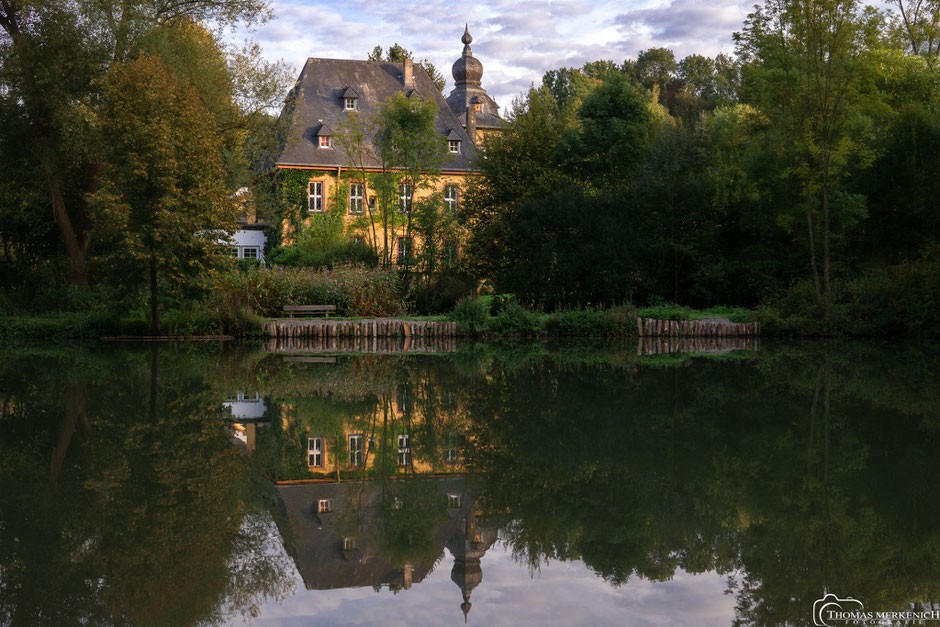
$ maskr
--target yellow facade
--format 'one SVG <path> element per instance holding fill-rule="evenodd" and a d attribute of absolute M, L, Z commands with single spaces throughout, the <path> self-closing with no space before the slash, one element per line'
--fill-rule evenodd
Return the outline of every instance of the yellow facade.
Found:
<path fill-rule="evenodd" d="M 309 192 L 306 218 L 303 224 L 308 225 L 316 214 L 338 210 L 342 212 L 346 236 L 352 239 L 358 239 L 381 255 L 385 251 L 386 241 L 385 233 L 381 228 L 381 221 L 376 213 L 378 202 L 375 193 L 366 182 L 364 192 L 361 196 L 352 184 L 362 184 L 361 177 L 349 169 L 338 168 L 334 171 L 320 170 L 309 178 L 307 183 Z M 444 209 L 459 213 L 469 173 L 459 172 L 444 172 L 413 193 L 411 201 L 412 205 L 436 193 L 444 196 Z M 401 210 L 401 201 L 396 218 L 403 223 L 389 230 L 387 243 L 392 249 L 391 259 L 396 263 L 402 263 L 398 253 L 409 249 L 399 240 L 411 238 L 411 255 L 420 251 L 422 243 L 417 235 L 408 233 L 407 212 Z M 282 228 L 283 242 L 288 243 L 292 240 L 289 224 L 285 221 Z M 370 202 L 375 216 L 376 229 L 375 234 L 368 223 Z M 459 250 L 462 238 L 458 236 L 454 244 Z M 345 190 L 341 198 L 337 194 L 337 190 Z M 448 202 L 455 192 L 457 197 L 454 201 Z M 373 174 L 372 170 L 367 170 L 367 174 Z M 316 191 L 320 199 L 313 195 Z M 320 186 L 311 188 L 311 184 Z"/>

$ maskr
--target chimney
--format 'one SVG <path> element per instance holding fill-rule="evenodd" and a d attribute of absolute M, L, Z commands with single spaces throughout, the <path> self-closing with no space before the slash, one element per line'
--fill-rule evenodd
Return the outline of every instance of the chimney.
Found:
<path fill-rule="evenodd" d="M 405 89 L 415 89 L 413 67 L 413 62 L 411 58 L 406 58 L 403 63 L 403 85 Z"/>
<path fill-rule="evenodd" d="M 477 123 L 477 114 L 481 108 L 481 104 L 478 97 L 474 97 L 470 105 L 466 110 L 466 130 L 472 142 L 476 145 L 477 141 L 476 125 Z"/>

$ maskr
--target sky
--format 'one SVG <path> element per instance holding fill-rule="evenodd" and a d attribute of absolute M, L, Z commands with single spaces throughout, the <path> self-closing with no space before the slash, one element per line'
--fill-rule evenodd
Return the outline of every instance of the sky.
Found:
<path fill-rule="evenodd" d="M 484 64 L 483 86 L 505 112 L 530 85 L 539 83 L 544 72 L 564 66 L 577 67 L 591 60 L 606 59 L 619 63 L 650 47 L 670 47 L 679 59 L 693 53 L 708 55 L 733 51 L 732 33 L 740 29 L 755 0 L 621 0 L 616 2 L 581 0 L 538 0 L 527 2 L 508 0 L 479 0 L 471 3 L 436 0 L 363 0 L 290 2 L 275 0 L 271 5 L 275 17 L 265 24 L 234 33 L 233 38 L 256 40 L 270 60 L 285 60 L 298 74 L 307 57 L 362 59 L 377 45 L 387 46 L 397 43 L 412 51 L 416 60 L 429 59 L 448 79 L 445 95 L 454 87 L 450 68 L 462 52 L 461 38 L 466 23 L 470 27 L 473 55 Z"/>
<path fill-rule="evenodd" d="M 518 627 L 558 625 L 657 627 L 672 625 L 696 625 L 702 627 L 725 627 L 734 621 L 735 597 L 726 593 L 727 579 L 713 572 L 694 575 L 678 570 L 670 581 L 654 582 L 635 577 L 620 587 L 611 586 L 580 561 L 544 563 L 539 571 L 532 572 L 498 542 L 488 550 L 481 561 L 483 580 L 472 592 L 468 625 Z M 258 616 L 249 621 L 232 616 L 229 623 L 246 627 L 324 627 L 378 624 L 376 620 L 386 627 L 412 627 L 416 625 L 464 625 L 461 590 L 450 578 L 454 560 L 448 550 L 441 562 L 424 580 L 397 594 L 384 588 L 378 593 L 370 587 L 307 591 L 295 570 L 294 593 L 280 602 L 269 600 L 259 608 Z"/>

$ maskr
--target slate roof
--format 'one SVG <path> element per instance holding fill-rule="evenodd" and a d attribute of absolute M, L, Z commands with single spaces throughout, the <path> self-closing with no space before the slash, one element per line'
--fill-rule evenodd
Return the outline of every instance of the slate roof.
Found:
<path fill-rule="evenodd" d="M 280 123 L 286 127 L 283 147 L 276 161 L 278 166 L 329 167 L 352 167 L 343 148 L 335 140 L 332 148 L 318 148 L 317 135 L 323 125 L 335 130 L 349 114 L 344 108 L 343 95 L 350 89 L 358 94 L 357 106 L 360 115 L 369 116 L 379 105 L 397 92 L 410 92 L 412 88 L 403 86 L 403 63 L 314 58 L 308 58 L 281 116 Z M 462 141 L 460 154 L 448 154 L 443 171 L 471 171 L 470 161 L 473 155 L 473 144 L 462 125 L 422 66 L 416 62 L 413 67 L 414 90 L 423 98 L 434 102 L 439 108 L 436 124 L 437 131 L 445 138 L 455 129 Z M 379 163 L 374 161 L 366 167 L 379 167 Z"/>
<path fill-rule="evenodd" d="M 307 589 L 330 589 L 401 583 L 401 569 L 389 562 L 378 550 L 376 509 L 381 500 L 381 488 L 373 483 L 345 482 L 336 484 L 315 484 L 280 486 L 276 488 L 281 508 L 276 520 L 287 552 L 293 559 Z M 462 478 L 429 479 L 444 493 L 461 494 L 461 507 L 448 511 L 446 519 L 433 531 L 434 541 L 440 554 L 473 506 L 475 497 Z M 343 551 L 344 529 L 350 519 L 360 517 L 362 528 L 356 536 L 358 547 L 353 551 Z M 412 583 L 420 583 L 435 566 L 435 561 L 414 564 Z M 317 513 L 318 499 L 331 499 L 334 511 L 324 514 Z"/>

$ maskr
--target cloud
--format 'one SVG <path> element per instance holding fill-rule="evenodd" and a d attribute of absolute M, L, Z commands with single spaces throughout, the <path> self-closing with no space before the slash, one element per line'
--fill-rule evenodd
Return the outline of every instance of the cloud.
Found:
<path fill-rule="evenodd" d="M 533 84 L 539 84 L 545 71 L 564 66 L 579 66 L 592 60 L 605 59 L 621 62 L 652 46 L 670 46 L 679 58 L 692 53 L 711 55 L 732 50 L 731 33 L 740 29 L 751 0 L 719 0 L 710 3 L 686 0 L 608 0 L 535 0 L 523 4 L 512 0 L 481 0 L 467 6 L 441 0 L 348 0 L 342 4 L 324 0 L 278 0 L 273 3 L 274 19 L 250 32 L 238 32 L 239 37 L 250 35 L 261 43 L 268 58 L 285 60 L 299 71 L 307 57 L 364 58 L 377 44 L 386 47 L 396 42 L 413 51 L 417 59 L 429 59 L 448 79 L 447 92 L 453 87 L 450 69 L 461 53 L 464 23 L 469 23 L 474 54 L 484 65 L 483 85 L 506 111 L 514 98 Z"/>
<path fill-rule="evenodd" d="M 628 38 L 642 34 L 657 47 L 671 47 L 678 57 L 693 53 L 712 55 L 730 50 L 732 33 L 740 29 L 752 4 L 752 0 L 722 0 L 704 3 L 699 0 L 674 0 L 666 6 L 631 10 L 618 14 L 614 21 Z"/>

